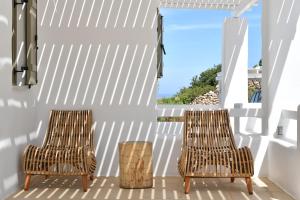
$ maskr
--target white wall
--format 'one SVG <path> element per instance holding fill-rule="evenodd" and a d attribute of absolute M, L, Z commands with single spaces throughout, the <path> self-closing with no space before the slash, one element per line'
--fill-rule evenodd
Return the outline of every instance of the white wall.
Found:
<path fill-rule="evenodd" d="M 164 163 L 157 162 L 158 156 L 164 153 L 163 157 L 167 157 L 168 152 L 162 152 L 160 147 L 164 138 L 155 137 L 156 125 L 156 115 L 155 110 L 156 94 L 156 10 L 159 4 L 157 0 L 153 1 L 126 0 L 122 1 L 88 1 L 84 0 L 70 1 L 62 1 L 40 0 L 38 4 L 38 43 L 39 47 L 38 56 L 38 72 L 39 84 L 31 89 L 25 88 L 12 88 L 11 83 L 11 15 L 12 5 L 5 2 L 0 3 L 0 29 L 2 38 L 0 42 L 0 119 L 2 123 L 0 129 L 0 160 L 4 160 L 8 155 L 7 165 L 1 165 L 0 178 L 0 198 L 4 197 L 16 190 L 17 186 L 23 184 L 23 175 L 21 167 L 21 157 L 25 147 L 28 143 L 41 144 L 47 128 L 49 109 L 93 109 L 96 133 L 95 142 L 97 158 L 97 164 L 96 175 L 118 175 L 118 142 L 125 140 L 149 140 L 154 142 L 154 168 L 157 175 L 162 174 Z"/>
<path fill-rule="evenodd" d="M 118 175 L 118 142 L 126 140 L 147 140 L 154 141 L 156 126 L 156 115 L 155 111 L 156 95 L 156 39 L 157 35 L 156 18 L 156 10 L 158 6 L 158 1 L 127 0 L 119 1 L 91 1 L 85 0 L 65 1 L 39 0 L 38 5 L 38 32 L 39 58 L 38 73 L 39 83 L 36 88 L 37 102 L 37 123 L 41 126 L 40 133 L 40 142 L 45 133 L 48 122 L 49 109 L 92 109 L 94 117 L 96 132 L 95 140 L 97 163 L 96 175 L 101 176 L 107 175 L 114 176 Z M 154 165 L 160 151 L 159 146 L 154 146 Z M 160 145 L 162 139 L 157 139 L 156 144 Z M 162 170 L 156 173 L 161 174 Z"/>
<path fill-rule="evenodd" d="M 222 73 L 222 81 L 221 85 L 222 105 L 226 108 L 233 108 L 235 103 L 248 103 L 248 39 L 248 24 L 245 18 L 226 18 L 224 22 L 223 31 L 223 40 Z"/>
<path fill-rule="evenodd" d="M 36 138 L 35 132 L 36 122 L 35 102 L 34 98 L 35 96 L 33 90 L 29 90 L 28 88 L 17 88 L 12 86 L 11 73 L 12 69 L 11 64 L 12 63 L 11 56 L 11 24 L 12 8 L 11 1 L 0 1 L 0 33 L 1 37 L 0 44 L 0 123 L 0 160 L 1 164 L 0 171 L 0 199 L 1 199 L 13 192 L 18 188 L 19 184 L 23 184 L 23 178 L 21 158 L 22 154 L 27 143 L 35 143 L 34 139 Z"/>
<path fill-rule="evenodd" d="M 287 133 L 290 139 L 296 140 L 297 134 L 295 122 L 286 123 L 282 123 L 282 114 L 284 109 L 297 111 L 297 107 L 300 102 L 300 95 L 297 91 L 300 86 L 299 71 L 300 59 L 299 55 L 300 47 L 300 26 L 299 22 L 300 6 L 300 2 L 291 0 L 283 1 L 264 0 L 263 3 L 263 77 L 263 111 L 264 115 L 263 120 L 263 130 L 267 135 L 272 136 L 275 134 L 278 125 L 283 125 L 284 130 L 288 130 Z M 293 149 L 282 146 L 280 144 L 271 142 L 268 150 L 269 164 L 269 178 L 296 198 L 300 200 L 300 176 L 299 172 L 300 162 L 300 154 L 298 150 Z"/>

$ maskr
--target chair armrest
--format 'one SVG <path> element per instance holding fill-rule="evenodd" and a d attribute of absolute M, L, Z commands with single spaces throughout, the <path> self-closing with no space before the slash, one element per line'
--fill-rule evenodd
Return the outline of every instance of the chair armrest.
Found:
<path fill-rule="evenodd" d="M 253 159 L 250 149 L 248 147 L 244 147 L 236 149 L 227 149 L 213 150 L 209 150 L 198 148 L 194 148 L 190 146 L 182 147 L 181 154 L 178 163 L 178 170 L 182 177 L 188 174 L 198 173 L 198 171 L 201 171 L 202 166 L 213 165 L 217 164 L 226 166 L 231 168 L 233 173 L 241 175 L 245 175 L 249 176 L 254 174 Z"/>
<path fill-rule="evenodd" d="M 28 161 L 30 158 L 30 154 L 37 150 L 41 149 L 41 148 L 30 144 L 29 145 L 28 144 L 24 150 L 22 158 L 22 165 L 24 172 L 26 169 L 26 162 L 28 165 Z"/>
<path fill-rule="evenodd" d="M 246 174 L 252 176 L 254 175 L 254 161 L 250 148 L 246 147 L 239 148 L 233 151 L 233 153 L 231 163 L 231 168 L 234 169 L 232 170 L 241 174 Z"/>
<path fill-rule="evenodd" d="M 187 167 L 188 151 L 189 151 L 187 147 L 183 146 L 182 146 L 181 150 L 181 154 L 178 161 L 178 171 L 183 178 L 186 175 L 187 171 L 186 172 Z"/>
<path fill-rule="evenodd" d="M 77 170 L 81 169 L 80 173 L 87 173 L 91 174 L 94 172 L 96 165 L 96 160 L 94 152 L 90 147 L 86 146 L 77 147 L 71 148 L 66 148 L 44 147 L 37 147 L 33 145 L 28 145 L 24 151 L 23 162 L 23 168 L 25 173 L 30 173 L 40 171 L 48 171 L 50 166 L 57 165 L 63 165 L 67 163 L 75 166 Z M 56 168 L 52 168 L 52 173 L 58 173 Z"/>

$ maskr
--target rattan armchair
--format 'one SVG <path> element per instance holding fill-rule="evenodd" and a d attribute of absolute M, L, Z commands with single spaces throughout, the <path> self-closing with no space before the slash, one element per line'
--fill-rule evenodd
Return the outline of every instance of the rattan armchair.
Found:
<path fill-rule="evenodd" d="M 92 180 L 94 171 L 96 167 L 96 161 L 94 153 L 92 122 L 92 112 L 88 110 L 81 111 L 51 111 L 48 129 L 44 142 L 41 148 L 32 145 L 28 145 L 24 152 L 23 160 L 25 177 L 24 191 L 29 189 L 31 175 L 45 175 L 46 177 L 54 175 L 73 175 L 82 176 L 83 191 L 87 191 L 88 177 Z"/>
<path fill-rule="evenodd" d="M 186 111 L 185 114 L 183 144 L 181 154 L 178 163 L 178 168 L 180 175 L 184 178 L 185 184 L 185 193 L 189 193 L 190 189 L 190 178 L 213 178 L 217 177 L 224 178 L 230 178 L 233 183 L 235 178 L 245 178 L 249 194 L 253 193 L 252 183 L 251 178 L 254 174 L 253 163 L 253 158 L 250 149 L 247 147 L 237 148 L 234 139 L 230 124 L 229 115 L 227 110 L 217 110 L 215 111 Z"/>

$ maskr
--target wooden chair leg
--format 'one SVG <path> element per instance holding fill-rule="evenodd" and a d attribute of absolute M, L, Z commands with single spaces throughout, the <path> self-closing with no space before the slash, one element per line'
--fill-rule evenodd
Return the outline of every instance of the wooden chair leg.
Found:
<path fill-rule="evenodd" d="M 185 179 L 185 194 L 188 194 L 190 190 L 190 177 L 186 176 Z"/>
<path fill-rule="evenodd" d="M 253 189 L 251 177 L 246 177 L 245 179 L 247 186 L 248 191 L 251 196 L 253 193 Z"/>
<path fill-rule="evenodd" d="M 49 175 L 45 175 L 45 176 L 46 181 L 49 177 Z"/>
<path fill-rule="evenodd" d="M 88 175 L 82 175 L 82 181 L 83 191 L 86 192 L 87 191 L 88 183 Z"/>
<path fill-rule="evenodd" d="M 235 179 L 236 178 L 232 177 L 230 179 L 232 184 L 235 180 Z"/>
<path fill-rule="evenodd" d="M 31 175 L 29 174 L 27 174 L 25 178 L 24 190 L 27 191 L 29 190 Z"/>

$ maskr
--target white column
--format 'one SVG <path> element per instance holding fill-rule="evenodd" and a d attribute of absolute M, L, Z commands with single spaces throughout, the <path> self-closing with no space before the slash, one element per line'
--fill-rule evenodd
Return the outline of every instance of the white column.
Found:
<path fill-rule="evenodd" d="M 242 18 L 226 18 L 224 22 L 223 33 L 223 47 L 222 70 L 222 80 L 221 89 L 222 105 L 226 108 L 233 108 L 235 103 L 248 103 L 248 24 L 246 20 Z"/>
<path fill-rule="evenodd" d="M 240 112 L 236 112 L 235 114 L 234 121 L 234 132 L 235 134 L 240 133 L 240 117 L 237 115 L 239 115 L 238 113 Z M 237 103 L 233 105 L 235 106 L 234 107 L 235 111 L 242 108 L 243 106 L 243 104 Z"/>
<path fill-rule="evenodd" d="M 300 24 L 299 20 L 300 4 L 294 4 L 292 0 L 285 3 L 281 1 L 276 1 L 266 0 L 263 5 L 264 9 L 263 22 L 262 29 L 263 27 L 263 80 L 262 84 L 263 94 L 262 96 L 264 117 L 263 128 L 266 135 L 273 135 L 276 131 L 277 127 L 280 123 L 282 112 L 283 109 L 292 110 L 297 110 L 297 107 L 300 103 L 300 93 L 298 92 L 300 87 L 300 80 L 299 76 L 300 72 L 300 58 L 299 54 L 300 50 Z M 294 139 L 296 139 L 296 129 L 294 129 L 295 135 Z M 283 127 L 285 131 L 289 127 Z"/>
<path fill-rule="evenodd" d="M 271 136 L 275 133 L 277 127 L 283 118 L 282 113 L 283 110 L 297 110 L 300 100 L 300 94 L 299 90 L 300 86 L 300 53 L 300 23 L 299 19 L 300 13 L 300 6 L 299 1 L 289 0 L 285 1 L 263 0 L 263 18 L 262 22 L 263 38 L 263 70 L 262 77 L 263 83 L 262 85 L 263 131 L 266 135 Z M 281 187 L 285 191 L 290 194 L 296 199 L 300 199 L 300 193 L 299 189 L 300 181 L 299 169 L 300 163 L 300 154 L 297 150 L 283 146 L 275 142 L 270 142 L 267 153 L 268 167 L 268 178 Z M 294 125 L 294 120 L 290 120 L 289 123 L 284 124 L 283 130 L 289 130 L 283 134 L 288 134 L 290 138 L 299 140 L 299 135 L 297 137 L 297 129 Z M 299 113 L 297 118 L 299 121 Z M 297 141 L 298 146 L 300 141 Z"/>

